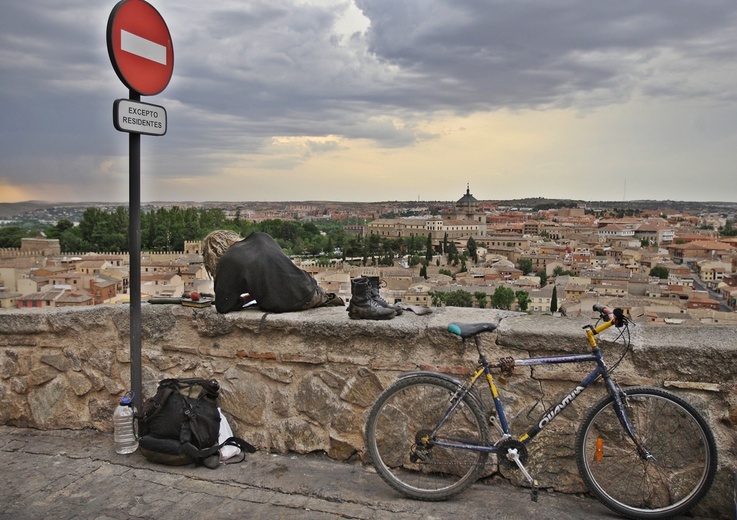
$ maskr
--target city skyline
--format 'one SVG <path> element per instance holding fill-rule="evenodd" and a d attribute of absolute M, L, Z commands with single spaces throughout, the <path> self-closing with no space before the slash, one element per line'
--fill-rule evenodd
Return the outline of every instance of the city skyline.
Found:
<path fill-rule="evenodd" d="M 737 5 L 727 1 L 703 5 L 682 1 L 601 3 L 573 1 L 560 8 L 539 1 L 517 4 L 430 0 L 329 0 L 250 2 L 231 0 L 212 5 L 175 0 L 151 2 L 170 26 L 175 55 L 174 74 L 166 91 L 141 100 L 167 108 L 169 132 L 163 137 L 142 136 L 142 201 L 308 201 L 457 200 L 467 185 L 480 201 L 535 197 L 603 201 L 636 200 L 737 201 L 737 184 L 732 180 L 737 159 L 737 98 L 733 93 L 737 67 L 733 50 L 737 41 Z M 115 4 L 62 0 L 51 7 L 39 2 L 8 4 L 0 21 L 0 108 L 0 203 L 30 200 L 124 202 L 128 197 L 128 138 L 112 126 L 112 104 L 129 94 L 115 74 L 107 54 L 105 34 L 108 17 Z"/>

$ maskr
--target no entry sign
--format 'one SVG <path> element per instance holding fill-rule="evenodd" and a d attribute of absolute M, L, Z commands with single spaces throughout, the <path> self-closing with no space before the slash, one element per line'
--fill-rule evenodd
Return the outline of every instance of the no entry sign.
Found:
<path fill-rule="evenodd" d="M 113 9 L 108 20 L 107 33 L 107 46 L 112 65 L 121 81 L 130 89 L 141 95 L 151 96 L 162 92 L 168 84 L 172 76 L 174 60 L 173 47 L 168 27 L 159 13 L 153 6 L 142 0 L 121 0 Z"/>

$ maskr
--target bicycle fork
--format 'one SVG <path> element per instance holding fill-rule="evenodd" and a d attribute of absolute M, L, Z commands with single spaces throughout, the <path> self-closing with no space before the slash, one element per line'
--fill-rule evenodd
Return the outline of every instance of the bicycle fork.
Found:
<path fill-rule="evenodd" d="M 627 413 L 628 401 L 628 397 L 626 393 L 620 389 L 612 379 L 608 378 L 607 383 L 610 392 L 614 400 L 614 408 L 618 419 L 628 436 L 632 441 L 637 449 L 638 454 L 641 460 L 651 462 L 655 461 L 655 457 L 650 452 L 640 441 L 638 437 L 635 433 L 633 425 Z"/>

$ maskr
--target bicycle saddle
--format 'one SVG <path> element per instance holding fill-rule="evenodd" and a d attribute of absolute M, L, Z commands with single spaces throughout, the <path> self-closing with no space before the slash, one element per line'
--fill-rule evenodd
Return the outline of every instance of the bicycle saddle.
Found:
<path fill-rule="evenodd" d="M 447 329 L 448 331 L 465 339 L 472 337 L 481 332 L 491 332 L 498 328 L 496 324 L 490 322 L 472 323 L 463 323 L 453 322 L 448 325 Z"/>

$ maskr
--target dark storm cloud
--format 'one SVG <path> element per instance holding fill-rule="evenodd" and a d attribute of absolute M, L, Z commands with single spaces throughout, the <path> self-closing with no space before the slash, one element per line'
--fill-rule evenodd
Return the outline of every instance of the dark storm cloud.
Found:
<path fill-rule="evenodd" d="M 723 54 L 735 45 L 735 4 L 731 2 L 626 1 L 610 2 L 494 2 L 473 0 L 410 2 L 395 2 L 391 0 L 357 0 L 357 4 L 372 21 L 367 37 L 369 49 L 378 57 L 416 75 L 423 97 L 403 99 L 402 106 L 410 106 L 419 99 L 418 109 L 439 108 L 445 105 L 460 109 L 496 108 L 500 106 L 531 107 L 539 105 L 568 103 L 572 96 L 603 89 L 614 95 L 605 102 L 615 102 L 642 82 L 647 85 L 658 57 L 671 48 L 679 59 L 719 61 L 729 57 Z M 677 94 L 684 87 L 676 82 L 660 87 L 666 92 Z M 696 93 L 709 96 L 715 92 Z"/>
<path fill-rule="evenodd" d="M 335 36 L 336 9 L 282 2 L 250 3 L 245 7 L 220 11 L 215 4 L 194 23 L 182 19 L 179 67 L 169 95 L 202 108 L 238 118 L 227 122 L 251 135 L 321 135 L 339 133 L 348 137 L 377 137 L 361 133 L 373 126 L 364 124 L 369 118 L 392 114 L 408 120 L 438 111 L 466 112 L 504 108 L 538 108 L 548 106 L 594 106 L 622 102 L 637 92 L 649 95 L 700 96 L 705 98 L 724 95 L 725 84 L 702 82 L 690 75 L 694 69 L 729 58 L 724 53 L 736 44 L 735 5 L 731 2 L 515 2 L 408 0 L 357 0 L 356 4 L 371 23 L 365 35 Z"/>

